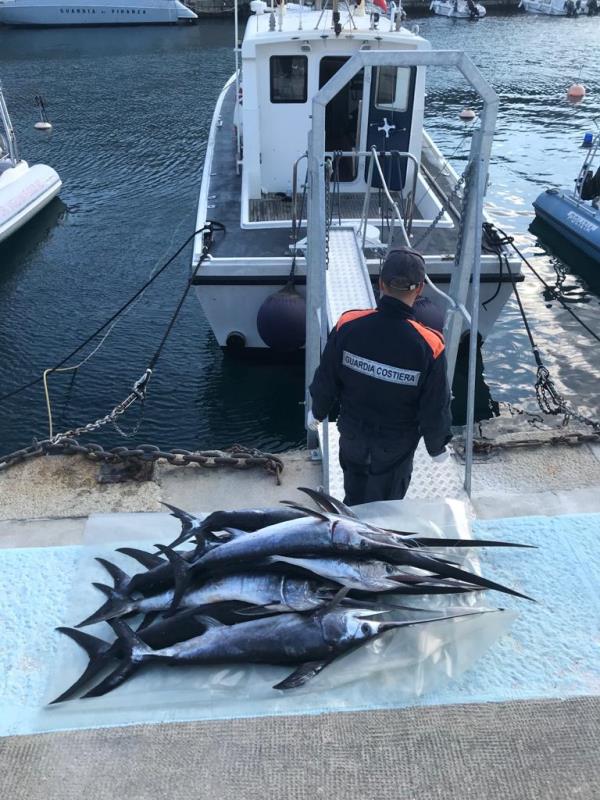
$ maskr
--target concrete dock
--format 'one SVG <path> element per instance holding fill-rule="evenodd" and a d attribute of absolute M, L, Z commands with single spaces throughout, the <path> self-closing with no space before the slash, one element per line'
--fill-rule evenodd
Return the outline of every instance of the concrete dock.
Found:
<path fill-rule="evenodd" d="M 88 798 L 92 800 L 154 800 L 188 798 L 328 798 L 480 800 L 485 797 L 507 800 L 596 800 L 600 795 L 600 682 L 588 678 L 588 694 L 574 696 L 553 695 L 551 684 L 558 676 L 548 675 L 549 690 L 540 698 L 513 700 L 508 689 L 502 702 L 462 703 L 305 715 L 149 724 L 0 737 L 0 783 L 3 797 L 19 800 Z M 113 511 L 159 511 L 161 500 L 195 510 L 270 504 L 298 497 L 297 485 L 320 486 L 320 467 L 304 450 L 285 455 L 281 487 L 263 470 L 239 472 L 158 466 L 152 480 L 144 483 L 96 484 L 97 465 L 78 457 L 44 457 L 0 473 L 0 547 L 54 547 L 80 544 L 88 515 Z M 597 444 L 502 448 L 494 456 L 475 464 L 471 507 L 476 519 L 490 520 L 547 515 L 555 528 L 562 515 L 600 513 L 600 451 Z M 462 464 L 455 458 L 443 485 L 423 484 L 418 463 L 410 495 L 424 497 L 461 491 Z M 598 662 L 576 666 L 588 675 L 596 674 Z M 589 619 L 591 637 L 597 636 L 597 620 Z"/>

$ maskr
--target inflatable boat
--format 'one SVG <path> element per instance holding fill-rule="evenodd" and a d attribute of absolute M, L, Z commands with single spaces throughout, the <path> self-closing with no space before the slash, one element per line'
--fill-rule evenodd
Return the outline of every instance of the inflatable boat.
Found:
<path fill-rule="evenodd" d="M 61 181 L 55 170 L 48 166 L 39 164 L 31 166 L 19 157 L 15 136 L 2 92 L 0 87 L 0 242 L 20 228 L 54 198 L 61 188 Z"/>

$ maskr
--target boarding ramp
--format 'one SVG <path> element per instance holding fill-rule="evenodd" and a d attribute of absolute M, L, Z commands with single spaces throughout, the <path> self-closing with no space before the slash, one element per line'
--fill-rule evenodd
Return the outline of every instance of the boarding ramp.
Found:
<path fill-rule="evenodd" d="M 350 309 L 365 309 L 374 308 L 376 303 L 369 273 L 357 230 L 352 227 L 332 227 L 328 233 L 328 267 L 326 275 L 326 297 L 328 329 L 333 329 L 342 313 Z M 325 420 L 320 427 L 320 447 L 323 459 L 323 476 L 326 490 L 335 496 L 343 497 L 343 478 L 338 456 L 339 447 L 337 426 Z"/>

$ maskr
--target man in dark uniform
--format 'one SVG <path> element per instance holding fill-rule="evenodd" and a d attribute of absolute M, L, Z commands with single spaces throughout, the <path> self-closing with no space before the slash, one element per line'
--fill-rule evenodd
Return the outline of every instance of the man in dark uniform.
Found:
<path fill-rule="evenodd" d="M 401 499 L 406 494 L 411 478 L 414 452 L 422 436 L 430 456 L 435 460 L 444 460 L 449 456 L 445 446 L 451 439 L 450 393 L 447 382 L 443 337 L 441 333 L 418 322 L 412 308 L 424 288 L 425 264 L 422 256 L 409 248 L 396 248 L 387 255 L 380 276 L 381 296 L 376 309 L 347 311 L 341 317 L 330 335 L 310 388 L 312 404 L 307 423 L 313 430 L 339 403 L 340 461 L 344 474 L 345 502 L 351 505 L 378 500 Z"/>

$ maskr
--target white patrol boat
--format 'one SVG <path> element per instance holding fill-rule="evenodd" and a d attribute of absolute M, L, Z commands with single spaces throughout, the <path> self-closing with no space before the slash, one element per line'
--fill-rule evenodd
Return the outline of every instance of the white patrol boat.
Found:
<path fill-rule="evenodd" d="M 307 226 L 307 145 L 311 122 L 311 99 L 351 57 L 362 50 L 430 52 L 430 42 L 401 26 L 401 9 L 392 8 L 389 16 L 340 4 L 329 11 L 281 4 L 272 8 L 254 0 L 241 47 L 241 67 L 224 86 L 216 105 L 205 158 L 197 216 L 196 231 L 212 219 L 226 225 L 226 232 L 196 237 L 193 256 L 193 280 L 200 303 L 220 345 L 234 351 L 294 351 L 303 345 L 304 337 Z M 409 244 L 424 254 L 431 284 L 425 293 L 446 310 L 445 300 L 435 289 L 448 292 L 460 243 L 463 177 L 459 177 L 424 130 L 425 66 L 362 68 L 326 106 L 327 230 L 355 228 L 374 287 L 377 283 L 380 266 L 390 242 Z M 511 279 L 505 267 L 506 256 L 484 240 L 481 259 L 481 308 L 479 330 L 484 338 L 490 331 L 511 291 Z M 521 280 L 519 262 L 513 261 L 512 274 Z"/>
<path fill-rule="evenodd" d="M 16 139 L 1 87 L 0 88 L 0 242 L 16 231 L 51 201 L 58 193 L 62 184 L 58 174 L 51 167 L 41 164 L 29 166 L 27 162 L 19 158 Z"/>
<path fill-rule="evenodd" d="M 197 19 L 197 15 L 178 0 L 119 0 L 113 3 L 108 0 L 0 0 L 0 24 L 28 27 L 106 25 L 172 24 L 180 22 L 192 22 Z"/>

